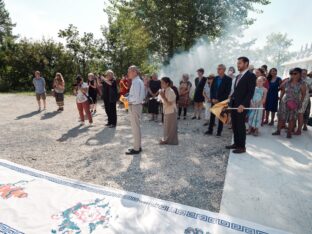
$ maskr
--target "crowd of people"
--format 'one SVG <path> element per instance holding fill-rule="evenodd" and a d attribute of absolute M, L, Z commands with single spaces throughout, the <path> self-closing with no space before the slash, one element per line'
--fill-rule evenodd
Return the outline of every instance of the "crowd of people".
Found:
<path fill-rule="evenodd" d="M 216 124 L 216 116 L 210 112 L 210 108 L 219 103 L 228 100 L 228 104 L 232 109 L 230 127 L 233 131 L 234 137 L 234 144 L 226 147 L 236 153 L 246 153 L 246 135 L 258 136 L 262 125 L 273 126 L 277 115 L 277 129 L 272 135 L 280 135 L 283 129 L 287 129 L 287 137 L 290 138 L 294 135 L 301 135 L 301 130 L 306 131 L 309 119 L 311 106 L 310 98 L 312 94 L 312 72 L 296 67 L 289 72 L 289 77 L 283 79 L 277 76 L 278 72 L 276 68 L 269 69 L 266 65 L 256 69 L 250 64 L 248 57 L 240 57 L 237 61 L 237 75 L 234 67 L 227 68 L 223 63 L 217 66 L 216 75 L 211 73 L 206 77 L 204 68 L 197 69 L 197 77 L 192 84 L 189 74 L 183 74 L 177 88 L 169 77 L 163 77 L 159 80 L 157 74 L 149 75 L 142 75 L 136 66 L 129 67 L 128 72 L 120 80 L 116 79 L 114 72 L 110 69 L 102 75 L 89 73 L 86 83 L 82 76 L 78 75 L 73 87 L 81 125 L 85 125 L 85 116 L 87 116 L 89 123 L 93 125 L 93 118 L 97 111 L 97 100 L 99 96 L 104 101 L 104 108 L 107 115 L 107 127 L 114 129 L 117 125 L 117 106 L 120 96 L 125 97 L 129 105 L 130 120 L 134 141 L 133 147 L 125 154 L 138 154 L 142 151 L 140 123 L 142 111 L 145 105 L 147 110 L 151 116 L 150 121 L 163 123 L 164 135 L 160 141 L 161 145 L 165 144 L 178 145 L 178 121 L 188 119 L 188 109 L 193 104 L 193 115 L 191 119 L 195 121 L 202 119 L 203 109 L 205 109 L 203 126 L 207 127 L 206 135 L 213 135 L 215 126 L 217 127 L 216 136 L 221 138 L 223 129 L 223 122 L 219 120 Z M 54 80 L 52 93 L 55 98 L 59 112 L 64 111 L 64 102 L 65 82 L 61 73 L 57 73 Z M 44 111 L 46 108 L 46 82 L 37 70 L 33 79 L 39 111 L 42 110 L 41 99 Z"/>

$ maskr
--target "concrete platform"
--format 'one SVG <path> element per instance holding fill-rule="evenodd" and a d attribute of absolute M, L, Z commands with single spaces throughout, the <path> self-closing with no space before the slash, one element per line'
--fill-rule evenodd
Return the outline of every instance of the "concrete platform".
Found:
<path fill-rule="evenodd" d="M 312 233 L 312 130 L 311 128 L 301 136 L 295 136 L 291 139 L 286 139 L 285 131 L 280 137 L 274 137 L 270 134 L 276 129 L 269 127 L 263 127 L 259 137 L 248 136 L 247 141 L 247 153 L 240 155 L 230 154 L 221 206 L 220 213 L 229 215 L 293 233 L 304 234 Z"/>

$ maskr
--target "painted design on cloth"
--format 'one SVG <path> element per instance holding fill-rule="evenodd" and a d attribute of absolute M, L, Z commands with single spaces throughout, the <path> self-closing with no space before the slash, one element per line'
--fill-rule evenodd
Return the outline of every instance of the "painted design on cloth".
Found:
<path fill-rule="evenodd" d="M 59 233 L 65 234 L 69 233 L 74 234 L 87 233 L 91 233 L 100 227 L 104 228 L 108 228 L 108 225 L 112 217 L 111 212 L 111 207 L 109 206 L 109 202 L 105 201 L 105 199 L 98 199 L 98 198 L 93 201 L 85 203 L 78 203 L 75 205 L 58 214 L 52 216 L 52 219 L 61 221 L 57 229 L 52 229 L 50 232 L 54 234 Z"/>
<path fill-rule="evenodd" d="M 17 230 L 5 224 L 0 222 L 0 233 L 7 234 L 24 234 L 24 233 Z"/>
<path fill-rule="evenodd" d="M 29 195 L 24 191 L 25 188 L 23 187 L 31 181 L 20 180 L 22 181 L 15 182 L 17 183 L 0 184 L 0 197 L 3 199 L 8 199 L 13 197 L 18 198 L 25 198 Z"/>

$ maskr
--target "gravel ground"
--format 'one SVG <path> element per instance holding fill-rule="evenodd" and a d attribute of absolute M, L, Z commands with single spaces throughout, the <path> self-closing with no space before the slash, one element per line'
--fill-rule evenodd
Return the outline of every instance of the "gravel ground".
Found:
<path fill-rule="evenodd" d="M 105 128 L 106 118 L 101 102 L 98 106 L 98 112 L 94 119 L 95 125 L 91 127 L 79 127 L 78 118 L 74 97 L 66 97 L 65 104 L 65 110 L 62 114 L 55 112 L 56 106 L 53 97 L 48 97 L 48 109 L 44 112 L 38 113 L 35 98 L 31 96 L 10 94 L 0 94 L 0 106 L 2 110 L 0 114 L 0 158 L 9 160 L 16 163 L 63 176 L 84 181 L 155 197 L 216 212 L 219 211 L 224 182 L 229 151 L 224 150 L 224 146 L 230 143 L 231 134 L 226 126 L 222 138 L 204 136 L 203 132 L 207 129 L 202 127 L 203 122 L 195 120 L 180 120 L 179 125 L 180 146 L 159 146 L 158 142 L 162 134 L 162 127 L 159 123 L 149 122 L 149 115 L 144 115 L 142 124 L 143 140 L 143 154 L 136 156 L 127 156 L 123 153 L 130 147 L 132 137 L 127 114 L 124 110 L 118 110 L 118 127 L 114 129 Z"/>

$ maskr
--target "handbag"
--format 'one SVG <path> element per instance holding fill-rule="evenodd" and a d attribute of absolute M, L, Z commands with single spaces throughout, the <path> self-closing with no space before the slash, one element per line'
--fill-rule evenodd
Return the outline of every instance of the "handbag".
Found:
<path fill-rule="evenodd" d="M 296 101 L 292 100 L 288 100 L 286 104 L 287 108 L 292 111 L 296 110 L 297 108 L 298 110 L 298 103 Z"/>
<path fill-rule="evenodd" d="M 93 99 L 89 96 L 85 94 L 84 94 L 88 100 L 89 104 L 92 104 L 90 105 L 94 104 L 94 103 Z"/>
<path fill-rule="evenodd" d="M 87 99 L 89 103 L 90 104 L 94 104 L 94 102 L 92 98 L 88 95 L 86 93 L 82 92 L 83 94 Z"/>

